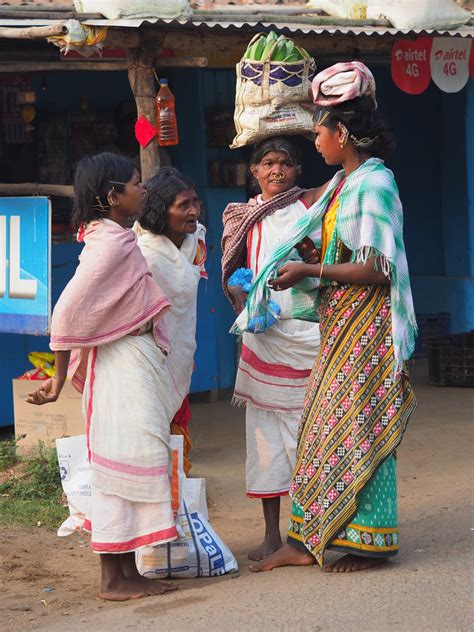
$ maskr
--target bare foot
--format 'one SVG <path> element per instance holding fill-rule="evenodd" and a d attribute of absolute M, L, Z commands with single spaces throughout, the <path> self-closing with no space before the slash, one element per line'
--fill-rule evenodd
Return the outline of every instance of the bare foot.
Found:
<path fill-rule="evenodd" d="M 109 584 L 103 584 L 98 594 L 99 598 L 112 601 L 124 601 L 136 599 L 148 596 L 163 594 L 170 590 L 176 590 L 178 586 L 170 586 L 162 582 L 141 577 L 138 579 L 132 579 L 124 578 L 113 583 Z"/>
<path fill-rule="evenodd" d="M 323 568 L 324 572 L 336 572 L 340 573 L 347 572 L 353 572 L 368 569 L 388 562 L 388 558 L 375 558 L 359 556 L 349 554 L 344 556 L 335 562 L 326 566 Z"/>
<path fill-rule="evenodd" d="M 154 590 L 153 594 L 162 594 L 165 592 L 170 592 L 174 591 L 178 589 L 178 585 L 167 582 L 164 582 L 159 580 L 148 578 L 140 576 L 140 581 L 145 585 L 149 587 Z M 159 588 L 156 592 L 153 587 L 158 585 Z"/>
<path fill-rule="evenodd" d="M 251 551 L 248 555 L 248 559 L 254 561 L 260 561 L 267 558 L 278 550 L 282 547 L 282 541 L 279 533 L 277 536 L 273 537 L 266 536 L 263 542 L 255 550 Z"/>
<path fill-rule="evenodd" d="M 138 571 L 136 566 L 134 557 L 132 558 L 127 558 L 124 554 L 121 565 L 122 573 L 126 579 L 139 582 L 148 587 L 153 591 L 151 594 L 162 594 L 165 592 L 178 590 L 178 586 L 173 584 L 142 576 Z"/>
<path fill-rule="evenodd" d="M 274 553 L 260 562 L 260 564 L 250 566 L 249 569 L 252 572 L 257 572 L 270 571 L 276 568 L 286 566 L 300 566 L 311 565 L 315 563 L 313 556 L 308 552 L 299 549 L 286 543 Z"/>

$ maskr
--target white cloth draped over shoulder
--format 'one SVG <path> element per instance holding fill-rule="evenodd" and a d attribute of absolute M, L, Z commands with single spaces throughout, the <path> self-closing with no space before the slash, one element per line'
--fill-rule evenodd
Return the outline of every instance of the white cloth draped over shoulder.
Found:
<path fill-rule="evenodd" d="M 169 450 L 171 413 L 168 397 L 170 383 L 165 354 L 157 348 L 151 332 L 138 335 L 127 335 L 113 342 L 94 348 L 89 355 L 89 363 L 84 390 L 83 407 L 87 420 L 92 478 L 92 490 L 91 503 L 84 526 L 92 534 L 91 545 L 93 551 L 99 553 L 125 553 L 150 544 L 161 544 L 177 537 L 170 484 L 170 459 Z"/>
<path fill-rule="evenodd" d="M 242 348 L 234 392 L 234 401 L 241 404 L 250 401 L 256 406 L 263 409 L 286 412 L 297 412 L 302 410 L 305 393 L 308 379 L 319 349 L 319 327 L 317 323 L 291 319 L 291 290 L 271 293 L 271 299 L 280 305 L 282 309 L 279 322 L 263 333 L 255 334 L 244 332 Z M 253 227 L 248 236 L 247 245 L 247 266 L 253 270 L 255 277 L 267 258 L 300 218 L 310 211 L 301 199 L 267 216 Z M 311 236 L 316 245 L 320 244 L 322 230 L 318 229 Z"/>
<path fill-rule="evenodd" d="M 196 347 L 196 327 L 197 293 L 200 278 L 207 278 L 204 265 L 206 259 L 205 238 L 206 228 L 199 223 L 195 233 L 186 235 L 180 249 L 165 235 L 157 235 L 143 229 L 137 222 L 133 228 L 138 237 L 138 245 L 144 255 L 153 278 L 170 301 L 171 307 L 163 317 L 163 322 L 170 344 L 170 350 L 166 363 L 170 376 L 170 391 L 168 395 L 173 416 L 178 411 L 189 391 Z"/>
<path fill-rule="evenodd" d="M 135 233 L 109 220 L 93 221 L 81 231 L 85 244 L 76 273 L 62 294 L 55 309 L 52 326 L 51 348 L 55 350 L 74 349 L 70 369 L 75 384 L 83 393 L 83 407 L 92 477 L 91 507 L 84 527 L 92 532 L 92 549 L 99 553 L 122 553 L 135 550 L 141 546 L 167 542 L 177 537 L 172 504 L 169 473 L 169 438 L 172 415 L 169 404 L 170 378 L 166 365 L 167 339 L 165 335 L 163 317 L 170 304 L 166 296 L 155 282 L 137 245 Z"/>

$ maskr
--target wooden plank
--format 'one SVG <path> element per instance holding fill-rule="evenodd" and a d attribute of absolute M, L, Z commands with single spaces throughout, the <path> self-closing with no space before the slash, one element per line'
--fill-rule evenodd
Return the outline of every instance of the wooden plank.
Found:
<path fill-rule="evenodd" d="M 108 29 L 106 38 L 104 42 L 104 46 L 109 47 L 132 48 L 140 47 L 140 29 L 136 28 L 131 28 L 127 29 L 123 28 L 109 27 Z"/>
<path fill-rule="evenodd" d="M 0 62 L 0 73 L 30 73 L 54 71 L 121 71 L 129 69 L 127 60 L 118 60 L 116 61 L 62 61 L 40 62 Z"/>
<path fill-rule="evenodd" d="M 162 47 L 170 47 L 178 54 L 195 55 L 199 54 L 204 55 L 208 58 L 208 67 L 232 68 L 239 61 L 254 31 L 224 31 L 214 32 L 192 31 L 192 38 L 187 30 L 166 31 Z M 357 36 L 351 34 L 334 36 L 329 34 L 322 34 L 309 33 L 289 35 L 298 45 L 303 47 L 314 56 L 317 64 L 327 63 L 332 60 L 353 59 L 355 54 L 364 58 L 376 56 L 390 61 L 391 50 L 395 37 L 387 35 L 382 37 L 377 37 L 361 35 Z"/>
<path fill-rule="evenodd" d="M 205 67 L 208 65 L 208 61 L 207 57 L 171 57 L 169 58 L 157 58 L 155 61 L 155 66 L 158 68 L 174 68 L 193 67 L 197 68 L 201 67 Z"/>
<path fill-rule="evenodd" d="M 7 73 L 20 72 L 29 73 L 55 71 L 121 71 L 129 69 L 129 61 L 126 59 L 119 59 L 115 61 L 78 61 L 74 60 L 54 61 L 34 61 L 29 62 L 21 61 L 16 62 L 12 61 L 4 62 L 0 61 L 0 73 Z M 190 67 L 200 68 L 208 66 L 208 61 L 206 57 L 173 57 L 175 58 L 157 59 L 153 64 L 158 68 L 177 68 Z"/>
<path fill-rule="evenodd" d="M 71 9 L 71 7 L 64 10 L 54 9 L 50 7 L 37 7 L 33 10 L 28 10 L 25 6 L 21 7 L 16 7 L 0 6 L 0 18 L 15 19 L 27 19 L 61 20 L 74 19 L 78 20 L 95 19 L 93 20 L 103 19 L 103 15 L 99 13 L 78 13 Z"/>
<path fill-rule="evenodd" d="M 0 195 L 25 196 L 36 195 L 55 196 L 73 198 L 74 196 L 73 185 L 61 185 L 41 183 L 0 183 Z"/>
<path fill-rule="evenodd" d="M 292 15 L 292 24 L 298 24 L 311 25 L 315 27 L 324 27 L 333 28 L 342 27 L 346 28 L 355 27 L 363 28 L 368 27 L 384 27 L 391 28 L 392 25 L 387 21 L 383 20 L 375 20 L 369 19 L 363 20 L 338 18 L 327 16 L 319 16 Z M 267 6 L 266 12 L 262 11 L 252 14 L 245 12 L 237 13 L 230 15 L 227 13 L 215 13 L 209 12 L 204 16 L 197 16 L 193 21 L 195 22 L 201 19 L 207 23 L 230 23 L 241 22 L 245 24 L 249 22 L 268 23 L 274 23 L 277 28 L 284 29 L 286 25 L 281 22 L 283 16 L 273 13 Z"/>

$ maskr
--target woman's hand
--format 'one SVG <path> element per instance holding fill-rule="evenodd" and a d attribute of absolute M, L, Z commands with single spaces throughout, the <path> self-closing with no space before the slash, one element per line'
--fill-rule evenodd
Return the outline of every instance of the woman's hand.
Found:
<path fill-rule="evenodd" d="M 270 281 L 269 284 L 273 290 L 280 291 L 285 290 L 292 287 L 308 275 L 308 267 L 306 263 L 292 262 L 288 262 L 278 269 L 278 276 Z"/>
<path fill-rule="evenodd" d="M 234 308 L 237 313 L 241 313 L 245 307 L 245 303 L 247 299 L 247 294 L 245 293 L 240 285 L 228 285 L 228 289 L 230 294 L 232 298 L 232 303 Z"/>
<path fill-rule="evenodd" d="M 309 237 L 305 237 L 304 239 L 295 246 L 298 252 L 298 253 L 305 263 L 311 264 L 315 264 L 320 263 L 320 252 L 315 246 L 313 242 Z"/>
<path fill-rule="evenodd" d="M 65 380 L 55 377 L 45 380 L 37 390 L 28 394 L 26 401 L 31 404 L 40 405 L 53 402 L 58 399 L 64 384 Z"/>

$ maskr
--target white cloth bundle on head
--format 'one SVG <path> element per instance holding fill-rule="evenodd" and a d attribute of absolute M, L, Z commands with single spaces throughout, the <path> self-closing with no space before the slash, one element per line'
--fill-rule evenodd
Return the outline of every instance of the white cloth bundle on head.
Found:
<path fill-rule="evenodd" d="M 322 106 L 327 106 L 336 105 L 352 99 L 366 95 L 372 98 L 376 107 L 377 105 L 375 94 L 375 80 L 370 70 L 362 62 L 353 61 L 338 63 L 322 71 L 316 75 L 312 82 L 313 100 L 315 104 Z"/>

